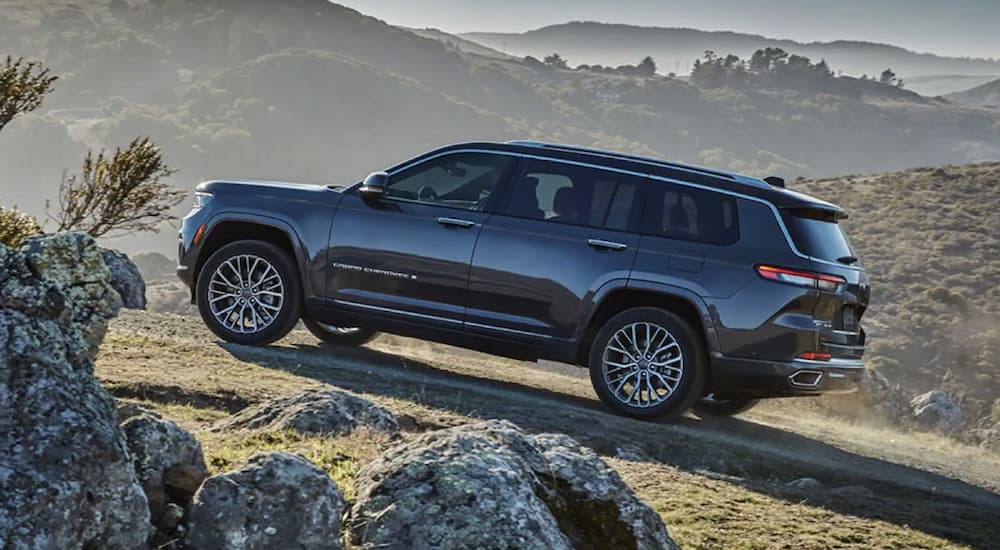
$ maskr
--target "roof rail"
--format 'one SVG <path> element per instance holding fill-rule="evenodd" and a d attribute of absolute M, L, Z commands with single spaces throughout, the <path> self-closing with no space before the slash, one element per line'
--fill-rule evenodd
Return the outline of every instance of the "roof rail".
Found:
<path fill-rule="evenodd" d="M 720 177 L 759 187 L 768 187 L 767 183 L 750 178 L 712 169 L 646 157 L 617 152 L 577 146 L 527 140 L 507 141 L 507 144 L 528 147 L 534 147 L 569 152 L 575 152 L 633 161 Z"/>

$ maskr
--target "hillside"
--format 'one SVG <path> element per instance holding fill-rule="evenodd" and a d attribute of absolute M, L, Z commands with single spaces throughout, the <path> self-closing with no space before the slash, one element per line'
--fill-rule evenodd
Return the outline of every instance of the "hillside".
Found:
<path fill-rule="evenodd" d="M 1000 78 L 964 91 L 950 94 L 946 96 L 947 99 L 956 103 L 964 105 L 1000 110 Z"/>
<path fill-rule="evenodd" d="M 850 75 L 877 74 L 889 67 L 905 78 L 923 75 L 958 74 L 1000 74 L 1000 61 L 994 60 L 945 57 L 927 53 L 919 53 L 886 44 L 842 40 L 830 42 L 803 42 L 728 31 L 707 31 L 685 28 L 646 27 L 593 22 L 572 22 L 520 33 L 465 33 L 460 36 L 493 48 L 501 48 L 505 43 L 507 53 L 540 57 L 558 51 L 574 65 L 581 63 L 620 65 L 651 55 L 659 62 L 663 72 L 687 73 L 692 62 L 707 50 L 747 57 L 759 48 L 776 47 L 815 59 L 822 59 Z"/>
<path fill-rule="evenodd" d="M 538 62 L 480 51 L 435 31 L 410 32 L 325 0 L 264 1 L 187 0 L 118 2 L 97 0 L 83 8 L 68 0 L 0 0 L 0 53 L 42 58 L 61 78 L 40 111 L 17 119 L 0 134 L 0 161 L 6 168 L 0 199 L 43 217 L 65 170 L 78 167 L 85 147 L 118 147 L 138 135 L 149 136 L 162 147 L 167 164 L 180 170 L 173 181 L 186 189 L 205 179 L 248 177 L 330 183 L 349 183 L 416 153 L 450 142 L 469 140 L 539 139 L 618 149 L 762 175 L 809 177 L 878 172 L 930 164 L 966 163 L 1000 158 L 1000 115 L 922 97 L 895 87 L 835 75 L 836 65 L 818 79 L 809 71 L 790 79 L 704 87 L 676 78 L 553 68 Z M 127 249 L 173 249 L 173 230 L 166 227 L 160 236 L 143 236 L 114 244 Z"/>
<path fill-rule="evenodd" d="M 1000 244 L 1000 162 L 980 165 L 925 168 L 875 176 L 854 176 L 792 183 L 790 187 L 840 204 L 849 211 L 846 229 L 872 278 L 872 303 L 864 321 L 869 333 L 869 364 L 913 394 L 940 387 L 952 392 L 962 399 L 966 424 L 972 425 L 989 416 L 989 408 L 1000 395 L 1000 266 L 997 256 Z"/>

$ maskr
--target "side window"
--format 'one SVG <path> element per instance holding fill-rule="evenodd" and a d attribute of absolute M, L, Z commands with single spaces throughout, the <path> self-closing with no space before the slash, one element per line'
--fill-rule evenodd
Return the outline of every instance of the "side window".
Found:
<path fill-rule="evenodd" d="M 643 232 L 650 235 L 722 245 L 732 244 L 739 239 L 739 229 L 736 202 L 734 198 L 721 193 L 690 187 L 657 182 L 651 182 L 643 222 Z"/>
<path fill-rule="evenodd" d="M 386 198 L 392 200 L 430 204 L 459 209 L 480 211 L 484 209 L 491 194 L 497 187 L 511 162 L 512 157 L 485 153 L 458 153 L 433 159 L 390 175 L 386 190 Z"/>
<path fill-rule="evenodd" d="M 518 217 L 567 224 L 619 230 L 627 230 L 637 213 L 638 182 L 633 177 L 608 171 L 555 162 L 528 159 L 516 181 L 513 198 L 507 210 L 507 214 Z"/>

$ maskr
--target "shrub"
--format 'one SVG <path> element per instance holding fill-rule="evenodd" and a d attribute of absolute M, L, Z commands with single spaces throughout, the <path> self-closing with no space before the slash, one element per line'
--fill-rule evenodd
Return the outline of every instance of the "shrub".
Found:
<path fill-rule="evenodd" d="M 44 97 L 52 91 L 52 86 L 58 77 L 49 76 L 49 71 L 38 62 L 15 59 L 8 55 L 0 66 L 0 131 L 17 115 L 35 110 L 40 106 Z"/>
<path fill-rule="evenodd" d="M 80 174 L 64 178 L 59 195 L 60 211 L 57 217 L 58 230 L 81 230 L 97 238 L 110 233 L 128 234 L 141 231 L 157 231 L 160 223 L 170 217 L 170 210 L 184 198 L 184 192 L 173 188 L 164 182 L 174 171 L 165 165 L 159 149 L 147 138 L 136 138 L 125 150 L 118 149 L 109 157 L 103 150 L 96 155 L 89 151 Z"/>
<path fill-rule="evenodd" d="M 41 233 L 41 228 L 37 221 L 32 216 L 19 212 L 14 209 L 6 209 L 0 206 L 0 243 L 8 246 L 15 247 L 19 245 L 24 238 Z"/>

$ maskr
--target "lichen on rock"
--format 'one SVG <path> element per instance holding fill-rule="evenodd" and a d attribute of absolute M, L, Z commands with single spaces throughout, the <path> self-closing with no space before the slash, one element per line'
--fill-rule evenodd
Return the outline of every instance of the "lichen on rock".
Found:
<path fill-rule="evenodd" d="M 350 514 L 350 531 L 353 544 L 383 548 L 522 548 L 526 549 L 593 548 L 676 548 L 658 514 L 636 496 L 606 462 L 568 436 L 551 434 L 530 436 L 508 421 L 491 421 L 427 433 L 392 449 L 362 469 L 357 478 L 357 500 Z"/>
<path fill-rule="evenodd" d="M 110 283 L 110 274 L 93 239 L 81 233 L 63 233 L 27 239 L 16 249 L 0 245 L 0 496 L 0 548 L 22 549 L 135 548 L 145 543 L 148 532 L 149 516 L 145 497 L 130 464 L 124 437 L 117 425 L 112 399 L 93 377 L 94 360 L 110 319 L 116 315 L 123 302 Z"/>
<path fill-rule="evenodd" d="M 400 428 L 396 418 L 390 411 L 366 399 L 342 390 L 307 390 L 298 394 L 278 398 L 247 408 L 220 422 L 215 428 L 222 430 L 251 430 L 264 429 L 275 430 L 290 429 L 308 435 L 343 435 L 363 426 L 395 437 Z"/>

